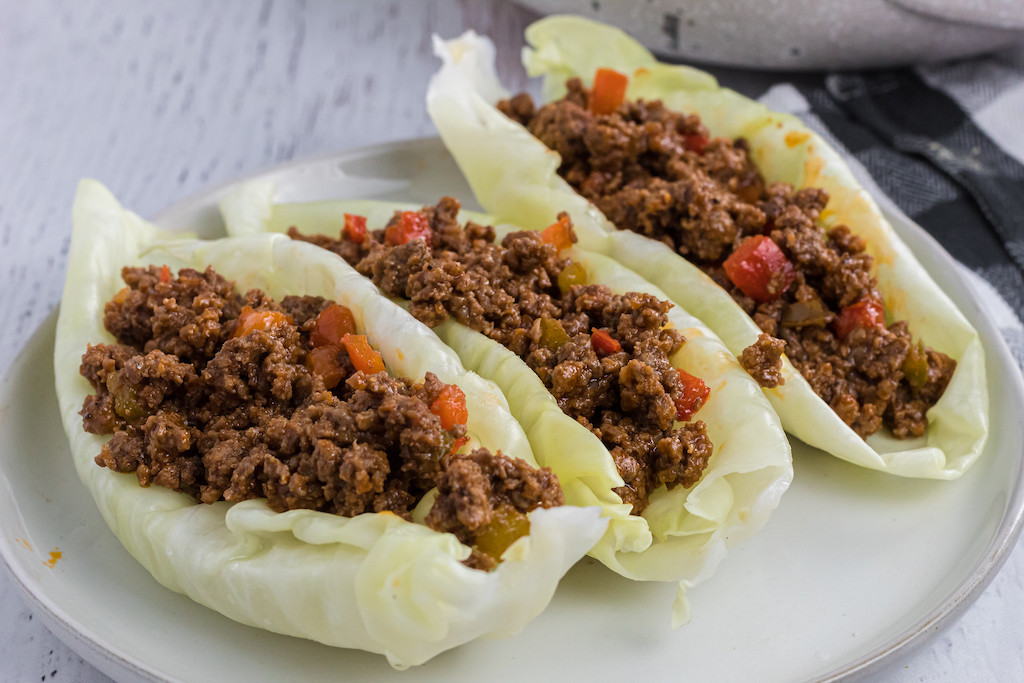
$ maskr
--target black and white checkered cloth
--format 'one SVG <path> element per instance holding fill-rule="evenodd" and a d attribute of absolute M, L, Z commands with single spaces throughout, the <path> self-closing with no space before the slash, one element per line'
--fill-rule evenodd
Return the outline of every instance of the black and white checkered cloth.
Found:
<path fill-rule="evenodd" d="M 940 65 L 885 71 L 834 74 L 796 86 L 785 84 L 775 86 L 760 99 L 771 108 L 795 114 L 864 168 L 855 170 L 869 188 L 883 192 L 899 209 L 935 237 L 961 263 L 985 282 L 973 279 L 982 298 L 1019 362 L 1024 361 L 1024 232 L 1024 47 L 994 55 Z"/>

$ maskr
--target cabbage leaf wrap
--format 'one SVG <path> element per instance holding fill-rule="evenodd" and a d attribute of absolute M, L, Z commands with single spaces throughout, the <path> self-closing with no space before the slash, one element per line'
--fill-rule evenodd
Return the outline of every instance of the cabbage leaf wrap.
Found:
<path fill-rule="evenodd" d="M 763 525 L 792 480 L 791 451 L 783 429 L 760 389 L 713 332 L 677 305 L 669 311 L 669 321 L 687 340 L 670 362 L 705 381 L 712 393 L 694 419 L 704 420 L 715 449 L 701 480 L 691 488 L 656 489 L 641 517 L 612 490 L 623 485 L 610 453 L 598 437 L 563 412 L 534 371 L 519 357 L 499 343 L 450 319 L 433 329 L 455 351 L 467 367 L 494 382 L 503 390 L 513 413 L 524 428 L 539 462 L 557 473 L 569 505 L 600 506 L 610 526 L 590 554 L 615 571 L 630 579 L 680 582 L 672 612 L 675 626 L 690 619 L 686 589 L 711 575 L 731 545 L 741 541 Z M 417 210 L 420 206 L 360 200 L 334 201 L 275 205 L 270 209 L 252 206 L 272 195 L 265 183 L 255 182 L 235 188 L 220 206 L 230 235 L 263 231 L 283 232 L 293 225 L 302 233 L 336 235 L 342 230 L 344 213 L 365 215 L 370 229 L 384 226 L 396 210 Z M 601 254 L 574 248 L 560 253 L 585 267 L 588 282 L 605 284 L 615 293 L 644 291 L 666 301 L 665 293 L 624 266 Z M 458 219 L 493 225 L 493 218 L 463 210 Z M 496 226 L 497 240 L 520 227 L 507 224 Z"/>
<path fill-rule="evenodd" d="M 886 429 L 862 440 L 816 393 L 786 357 L 783 361 L 784 384 L 765 392 L 789 433 L 806 443 L 855 464 L 903 476 L 940 479 L 958 478 L 980 455 L 988 434 L 988 401 L 982 344 L 976 331 L 901 241 L 836 151 L 793 116 L 773 112 L 757 102 L 719 86 L 711 75 L 689 67 L 659 63 L 644 47 L 618 29 L 579 17 L 551 16 L 528 26 L 523 58 L 530 75 L 543 75 L 546 102 L 563 96 L 567 77 L 580 77 L 588 87 L 598 66 L 614 69 L 629 76 L 627 99 L 662 100 L 670 109 L 699 115 L 713 137 L 746 138 L 753 158 L 767 182 L 785 181 L 796 187 L 820 187 L 831 195 L 821 220 L 826 229 L 843 223 L 866 240 L 889 320 L 907 320 L 912 335 L 956 360 L 958 366 L 942 398 L 927 412 L 928 426 L 923 437 L 898 440 Z M 615 226 L 557 174 L 561 157 L 492 105 L 507 94 L 494 72 L 494 48 L 490 41 L 471 32 L 449 42 L 435 38 L 435 51 L 444 63 L 428 89 L 428 108 L 443 140 L 469 182 L 479 203 L 499 220 L 513 222 L 529 229 L 542 229 L 554 222 L 559 211 L 569 212 L 584 248 L 609 255 L 661 287 L 669 298 L 706 323 L 736 356 L 757 339 L 760 329 L 722 287 L 666 245 Z"/>
<path fill-rule="evenodd" d="M 351 308 L 358 328 L 382 354 L 390 373 L 420 380 L 428 370 L 445 382 L 458 384 L 467 396 L 470 441 L 536 464 L 527 440 L 495 385 L 464 369 L 457 356 L 430 331 L 328 252 L 275 234 L 207 241 L 162 231 L 126 210 L 97 181 L 81 182 L 74 206 L 74 228 L 55 348 L 56 384 L 62 418 L 78 474 L 91 493 L 107 524 L 127 549 L 161 584 L 244 624 L 332 645 L 383 653 L 396 669 L 422 663 L 440 652 L 481 636 L 498 637 L 516 634 L 549 603 L 560 577 L 600 538 L 607 524 L 596 509 L 565 506 L 531 512 L 530 533 L 512 543 L 495 571 L 478 571 L 460 564 L 471 552 L 454 537 L 388 513 L 369 513 L 350 518 L 309 510 L 273 512 L 262 498 L 235 503 L 198 504 L 189 496 L 156 486 L 141 488 L 134 474 L 119 474 L 93 462 L 106 438 L 84 432 L 79 411 L 91 388 L 78 369 L 87 344 L 114 341 L 102 324 L 104 305 L 122 286 L 121 267 L 164 263 L 172 268 L 212 266 L 244 291 L 257 286 L 276 298 L 289 294 L 321 295 Z M 433 497 L 429 493 L 412 517 L 421 519 Z"/>

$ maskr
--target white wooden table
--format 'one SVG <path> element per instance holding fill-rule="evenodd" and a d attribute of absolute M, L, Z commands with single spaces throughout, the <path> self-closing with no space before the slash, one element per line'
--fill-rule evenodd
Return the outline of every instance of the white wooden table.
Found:
<path fill-rule="evenodd" d="M 498 44 L 500 72 L 508 84 L 519 89 L 527 82 L 517 59 L 523 29 L 535 16 L 510 4 L 479 1 L 394 2 L 191 0 L 147 4 L 93 0 L 29 3 L 0 0 L 0 252 L 0 372 L 6 371 L 29 336 L 58 302 L 66 266 L 71 201 L 78 178 L 100 178 L 125 205 L 146 216 L 199 189 L 288 159 L 433 134 L 423 103 L 426 84 L 436 65 L 430 50 L 431 31 L 450 37 L 469 27 L 492 36 Z M 1024 680 L 1024 548 L 1018 546 L 1008 563 L 978 601 L 956 625 L 906 661 L 894 662 L 873 681 L 961 681 Z M 4 569 L 0 568 L 0 681 L 107 680 L 34 620 Z"/>

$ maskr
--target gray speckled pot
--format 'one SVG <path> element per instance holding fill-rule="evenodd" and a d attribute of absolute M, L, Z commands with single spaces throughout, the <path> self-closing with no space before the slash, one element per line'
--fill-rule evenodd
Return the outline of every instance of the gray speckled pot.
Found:
<path fill-rule="evenodd" d="M 520 4 L 543 13 L 576 13 L 622 27 L 658 54 L 710 63 L 757 68 L 795 70 L 862 68 L 937 61 L 981 53 L 1024 40 L 1024 0 L 756 0 L 515 0 Z"/>

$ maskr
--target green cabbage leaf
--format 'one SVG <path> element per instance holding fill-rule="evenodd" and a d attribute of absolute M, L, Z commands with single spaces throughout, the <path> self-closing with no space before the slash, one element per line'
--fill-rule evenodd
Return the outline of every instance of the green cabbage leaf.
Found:
<path fill-rule="evenodd" d="M 712 393 L 695 418 L 704 420 L 715 451 L 701 480 L 691 488 L 657 489 L 641 517 L 633 514 L 612 489 L 624 485 L 609 452 L 597 436 L 562 412 L 554 398 L 529 366 L 503 345 L 450 319 L 433 330 L 456 352 L 466 367 L 495 382 L 505 394 L 513 413 L 525 430 L 538 461 L 558 474 L 568 504 L 600 507 L 610 526 L 590 554 L 620 574 L 635 580 L 673 581 L 680 583 L 673 609 L 674 625 L 689 620 L 687 589 L 709 576 L 726 554 L 727 547 L 744 539 L 763 525 L 793 479 L 790 446 L 776 415 L 759 388 L 712 331 L 677 305 L 669 311 L 669 321 L 688 339 L 671 363 L 704 380 Z M 340 234 L 344 213 L 366 215 L 370 229 L 382 227 L 395 211 L 419 208 L 411 205 L 366 201 L 334 201 L 254 207 L 250 203 L 264 201 L 271 193 L 264 183 L 250 183 L 236 187 L 222 204 L 222 212 L 229 234 L 249 234 L 262 231 L 282 232 L 294 225 L 302 234 Z M 615 293 L 643 291 L 667 300 L 663 291 L 606 256 L 574 248 L 564 254 L 585 267 L 589 282 L 605 284 Z M 463 211 L 459 220 L 472 219 L 483 224 L 494 224 L 490 217 Z M 496 226 L 497 239 L 519 227 L 509 224 Z M 265 216 L 262 227 L 249 217 Z"/>
<path fill-rule="evenodd" d="M 74 204 L 74 228 L 55 348 L 56 383 L 61 414 L 78 474 L 90 491 L 105 520 L 124 546 L 160 583 L 239 622 L 332 645 L 383 653 L 397 669 L 419 664 L 445 650 L 481 636 L 496 637 L 516 634 L 549 603 L 560 577 L 600 538 L 607 524 L 597 509 L 565 506 L 530 513 L 530 533 L 510 545 L 496 571 L 482 572 L 460 564 L 471 552 L 454 537 L 388 513 L 364 514 L 351 518 L 307 510 L 274 513 L 262 499 L 235 503 L 198 504 L 188 496 L 155 486 L 143 489 L 134 475 L 116 473 L 93 462 L 106 438 L 84 432 L 79 410 L 92 387 L 79 374 L 80 359 L 88 344 L 114 341 L 102 324 L 104 305 L 123 285 L 119 273 L 124 265 L 166 264 L 172 268 L 212 266 L 243 290 L 257 286 L 277 298 L 290 294 L 321 295 L 353 309 L 359 331 L 380 351 L 391 374 L 419 379 L 428 371 L 464 389 L 470 410 L 468 429 L 472 442 L 536 463 L 527 439 L 495 385 L 464 369 L 457 356 L 431 332 L 327 251 L 277 235 L 257 235 L 203 242 L 181 234 L 163 232 L 123 208 L 98 182 L 82 181 Z"/>
<path fill-rule="evenodd" d="M 957 369 L 941 400 L 927 413 L 928 429 L 920 438 L 899 440 L 885 430 L 863 440 L 821 399 L 788 360 L 784 358 L 784 384 L 765 392 L 787 431 L 804 442 L 852 463 L 902 476 L 945 479 L 958 478 L 981 454 L 988 434 L 988 404 L 983 349 L 976 331 L 901 241 L 836 151 L 794 117 L 772 112 L 762 105 L 720 86 L 710 75 L 689 67 L 659 63 L 645 48 L 618 29 L 578 17 L 552 16 L 528 27 L 523 59 L 530 75 L 543 75 L 546 100 L 562 96 L 566 79 L 575 76 L 589 84 L 597 67 L 609 67 L 629 76 L 628 98 L 661 99 L 672 109 L 698 114 L 713 136 L 747 139 L 754 159 L 768 182 L 785 181 L 797 187 L 823 187 L 831 197 L 822 218 L 825 227 L 844 224 L 865 238 L 890 320 L 906 320 L 914 337 L 957 360 Z M 676 303 L 707 324 L 736 356 L 757 339 L 760 329 L 729 295 L 701 271 L 664 245 L 613 225 L 599 211 L 556 174 L 561 158 L 517 123 L 502 115 L 492 104 L 505 93 L 493 70 L 493 44 L 471 32 L 451 41 L 435 40 L 435 50 L 444 63 L 428 88 L 428 109 L 445 143 L 462 170 L 482 207 L 498 220 L 542 230 L 562 211 L 570 213 L 583 248 L 611 256 L 660 287 Z"/>

